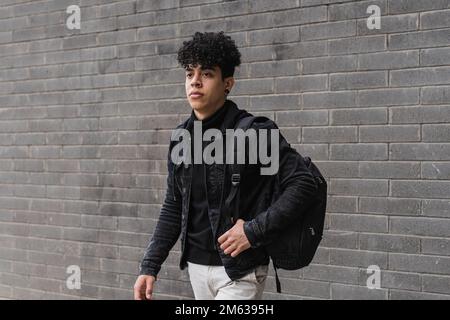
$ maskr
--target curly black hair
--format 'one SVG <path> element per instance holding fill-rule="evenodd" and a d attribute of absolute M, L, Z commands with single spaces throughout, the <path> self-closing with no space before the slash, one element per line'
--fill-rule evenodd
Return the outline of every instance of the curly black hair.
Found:
<path fill-rule="evenodd" d="M 200 65 L 204 68 L 210 68 L 217 66 L 221 69 L 222 75 L 222 80 L 227 77 L 233 76 L 234 74 L 235 67 L 240 65 L 241 61 L 240 59 L 241 55 L 234 41 L 228 36 L 224 35 L 223 31 L 217 32 L 219 33 L 209 32 L 202 33 L 196 32 L 191 40 L 183 42 L 183 46 L 179 49 L 177 59 L 181 66 L 185 69 L 190 65 L 195 66 Z"/>

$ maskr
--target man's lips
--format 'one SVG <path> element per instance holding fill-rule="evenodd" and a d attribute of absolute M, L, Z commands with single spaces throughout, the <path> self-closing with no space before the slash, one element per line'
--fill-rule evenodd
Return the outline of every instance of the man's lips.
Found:
<path fill-rule="evenodd" d="M 190 96 L 192 98 L 198 98 L 203 96 L 203 94 L 199 93 L 191 93 Z"/>

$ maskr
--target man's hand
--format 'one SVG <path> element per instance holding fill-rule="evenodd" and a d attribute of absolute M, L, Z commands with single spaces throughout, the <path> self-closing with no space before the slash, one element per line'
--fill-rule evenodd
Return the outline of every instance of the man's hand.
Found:
<path fill-rule="evenodd" d="M 134 286 L 134 299 L 137 300 L 152 300 L 153 285 L 156 280 L 154 276 L 146 275 L 140 275 L 137 279 Z"/>
<path fill-rule="evenodd" d="M 238 219 L 233 227 L 226 232 L 221 236 L 218 239 L 219 244 L 221 244 L 220 247 L 224 252 L 226 254 L 231 254 L 232 257 L 236 257 L 240 253 L 246 250 L 251 247 L 251 246 L 244 232 L 243 226 L 245 221 L 241 219 Z"/>

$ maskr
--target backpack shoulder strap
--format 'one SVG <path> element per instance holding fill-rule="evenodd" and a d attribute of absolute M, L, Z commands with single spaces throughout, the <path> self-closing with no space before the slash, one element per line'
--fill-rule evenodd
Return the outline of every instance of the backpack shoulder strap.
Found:
<path fill-rule="evenodd" d="M 230 166 L 231 180 L 231 189 L 229 194 L 227 198 L 224 203 L 226 210 L 230 215 L 231 222 L 234 223 L 238 219 L 239 215 L 239 206 L 240 198 L 239 196 L 241 176 L 244 169 L 244 164 L 234 163 L 237 158 L 237 148 L 234 148 L 233 162 Z M 244 131 L 251 127 L 251 126 L 257 117 L 251 115 L 243 118 L 238 121 L 235 126 L 234 130 L 238 129 L 242 129 Z"/>

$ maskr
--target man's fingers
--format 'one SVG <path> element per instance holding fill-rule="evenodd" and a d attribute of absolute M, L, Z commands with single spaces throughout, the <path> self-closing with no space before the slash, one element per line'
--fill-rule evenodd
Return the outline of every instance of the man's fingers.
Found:
<path fill-rule="evenodd" d="M 234 238 L 233 240 L 230 236 L 225 242 L 221 244 L 220 248 L 223 250 L 225 250 L 234 243 Z"/>
<path fill-rule="evenodd" d="M 152 298 L 153 287 L 153 283 L 156 281 L 155 277 L 151 276 L 146 276 L 142 275 L 138 277 L 134 286 L 134 299 L 137 300 L 148 300 Z"/>
<path fill-rule="evenodd" d="M 226 232 L 218 238 L 218 241 L 221 245 L 228 237 L 228 231 Z"/>
<path fill-rule="evenodd" d="M 232 252 L 237 249 L 237 246 L 233 244 L 234 245 L 231 245 L 225 250 L 224 251 L 225 254 L 228 254 Z"/>
<path fill-rule="evenodd" d="M 134 287 L 134 299 L 137 300 L 141 300 L 145 299 L 145 286 L 144 288 L 145 282 L 141 281 L 138 279 Z"/>
<path fill-rule="evenodd" d="M 146 279 L 146 286 L 145 295 L 146 299 L 150 300 L 152 298 L 153 288 L 154 279 L 151 277 L 150 277 Z"/>
<path fill-rule="evenodd" d="M 142 300 L 140 291 L 136 288 L 134 290 L 134 299 L 137 300 Z"/>
<path fill-rule="evenodd" d="M 231 255 L 233 258 L 237 256 L 241 251 L 239 248 L 235 250 L 231 253 Z"/>

